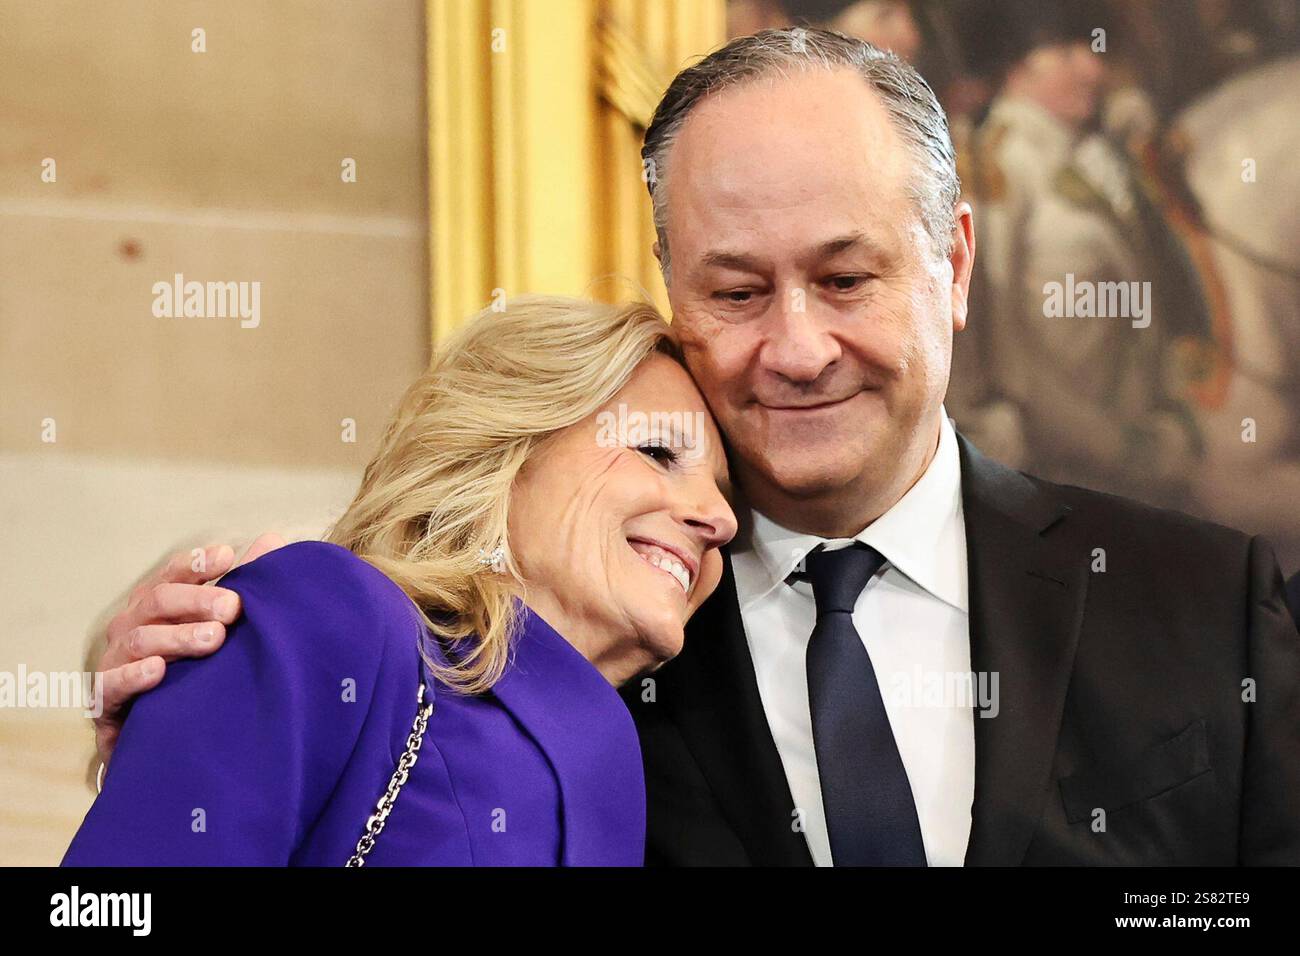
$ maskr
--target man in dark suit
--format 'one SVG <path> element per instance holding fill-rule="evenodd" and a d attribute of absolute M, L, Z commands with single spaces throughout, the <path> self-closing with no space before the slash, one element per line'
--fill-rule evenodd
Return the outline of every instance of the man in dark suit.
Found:
<path fill-rule="evenodd" d="M 661 260 L 686 361 L 732 447 L 733 472 L 751 507 L 748 525 L 732 544 L 723 585 L 689 625 L 684 653 L 624 695 L 640 726 L 648 782 L 650 862 L 673 864 L 1213 864 L 1300 863 L 1300 643 L 1286 613 L 1277 561 L 1263 540 L 1111 496 L 1036 480 L 999 466 L 950 433 L 943 407 L 954 333 L 963 330 L 975 239 L 970 207 L 960 201 L 946 124 L 931 91 L 909 67 L 856 40 L 797 29 L 741 38 L 677 75 L 644 138 Z M 943 686 L 962 669 L 986 695 L 908 694 L 909 684 Z"/>
<path fill-rule="evenodd" d="M 975 783 L 966 865 L 1294 864 L 1300 861 L 1296 811 L 1299 648 L 1281 599 L 1280 576 L 1270 548 L 1260 539 L 1094 492 L 1041 482 L 1001 467 L 962 443 L 962 481 L 970 567 L 972 668 L 1001 675 L 999 715 L 974 719 Z M 730 574 L 688 627 L 685 651 L 655 675 L 654 703 L 645 702 L 641 686 L 624 693 L 641 729 L 649 797 L 650 863 L 684 865 L 811 865 L 807 841 L 791 821 L 795 805 L 766 719 L 736 602 L 734 576 Z M 1092 570 L 1099 547 L 1107 556 L 1104 570 Z"/>
<path fill-rule="evenodd" d="M 682 655 L 623 691 L 640 731 L 648 794 L 648 863 L 688 865 L 1245 864 L 1300 863 L 1300 639 L 1286 613 L 1278 564 L 1263 540 L 1114 497 L 1036 480 L 989 461 L 957 434 L 944 409 L 954 334 L 964 329 L 975 242 L 972 210 L 960 197 L 947 121 L 929 88 L 910 67 L 856 39 L 797 28 L 740 38 L 679 74 L 661 101 L 643 148 L 658 234 L 657 248 L 686 361 L 728 440 L 744 529 L 731 546 L 721 586 L 690 623 Z M 163 612 L 128 611 L 113 621 L 101 747 L 110 742 L 120 704 L 157 680 L 134 663 L 146 653 L 200 654 L 169 621 L 228 620 L 178 574 Z M 133 647 L 122 635 L 144 625 L 150 641 Z"/>

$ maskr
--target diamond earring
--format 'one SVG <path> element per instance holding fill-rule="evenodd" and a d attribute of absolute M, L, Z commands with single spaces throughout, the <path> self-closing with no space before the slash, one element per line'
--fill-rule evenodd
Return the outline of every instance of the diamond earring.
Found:
<path fill-rule="evenodd" d="M 505 557 L 504 547 L 499 545 L 490 553 L 481 547 L 478 552 L 478 563 L 489 568 L 495 573 L 502 573 L 505 569 L 504 557 Z"/>

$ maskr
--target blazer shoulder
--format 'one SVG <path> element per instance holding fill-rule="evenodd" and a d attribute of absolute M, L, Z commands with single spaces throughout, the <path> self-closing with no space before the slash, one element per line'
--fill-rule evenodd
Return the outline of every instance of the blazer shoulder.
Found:
<path fill-rule="evenodd" d="M 1175 510 L 1153 506 L 1130 498 L 1076 486 L 1057 484 L 1026 475 L 1030 480 L 1069 508 L 1067 527 L 1072 536 L 1092 543 L 1089 547 L 1104 547 L 1103 541 L 1112 543 L 1111 553 L 1127 553 L 1130 567 L 1155 563 L 1191 576 L 1189 580 L 1199 578 L 1196 569 L 1215 576 L 1215 580 L 1237 579 L 1244 582 L 1256 576 L 1256 566 L 1275 560 L 1271 546 L 1265 538 Z"/>
<path fill-rule="evenodd" d="M 1202 540 L 1208 544 L 1221 545 L 1236 544 L 1244 548 L 1248 546 L 1252 536 L 1245 532 L 1173 509 L 1155 506 L 1131 498 L 1077 486 L 1058 484 L 1027 476 L 1040 486 L 1051 489 L 1071 507 L 1072 514 L 1083 520 L 1111 524 L 1157 535 L 1176 537 L 1186 540 Z"/>
<path fill-rule="evenodd" d="M 1215 564 L 1220 564 L 1226 556 L 1235 556 L 1244 562 L 1258 540 L 1247 533 L 1171 509 L 1157 507 L 1130 498 L 1073 485 L 1057 483 L 1006 466 L 982 455 L 964 436 L 959 436 L 962 455 L 964 504 L 969 508 L 1002 510 L 1033 521 L 1057 534 L 1103 535 L 1139 548 L 1167 549 L 1174 552 L 1216 553 Z"/>
<path fill-rule="evenodd" d="M 265 636 L 294 631 L 294 640 L 285 640 L 280 653 L 296 651 L 316 658 L 328 657 L 340 662 L 374 663 L 390 644 L 400 643 L 414 649 L 422 625 L 412 602 L 397 584 L 373 566 L 346 549 L 324 541 L 304 541 L 282 547 L 230 572 L 219 584 L 240 594 L 244 619 Z"/>
<path fill-rule="evenodd" d="M 344 781 L 364 781 L 364 796 L 355 796 L 357 814 L 382 788 L 414 713 L 418 658 L 415 608 L 391 580 L 341 547 L 307 541 L 281 548 L 231 572 L 221 583 L 241 595 L 243 614 L 231 627 L 226 640 L 211 656 L 170 663 L 160 686 L 137 699 L 124 727 L 103 789 L 64 862 L 103 865 L 285 865 L 303 851 L 313 827 Z M 220 823 L 205 839 L 189 829 L 196 806 Z"/>

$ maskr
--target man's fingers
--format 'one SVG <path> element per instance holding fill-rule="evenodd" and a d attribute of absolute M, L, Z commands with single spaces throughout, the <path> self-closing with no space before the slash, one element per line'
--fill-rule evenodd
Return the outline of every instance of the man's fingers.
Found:
<path fill-rule="evenodd" d="M 140 625 L 128 633 L 118 654 L 121 663 L 144 660 L 151 657 L 160 657 L 169 663 L 178 659 L 207 656 L 221 646 L 226 634 L 225 626 L 219 620 L 193 623 Z M 109 662 L 107 653 L 105 664 L 117 662 Z"/>
<path fill-rule="evenodd" d="M 255 539 L 239 562 L 239 565 L 247 564 L 268 553 L 286 545 L 284 538 L 276 533 L 266 533 Z"/>
<path fill-rule="evenodd" d="M 165 673 L 165 664 L 161 657 L 153 657 L 108 670 L 103 673 L 103 706 L 100 716 L 95 718 L 96 747 L 100 760 L 108 766 L 121 729 L 124 708 L 138 695 L 153 688 L 162 680 Z"/>
<path fill-rule="evenodd" d="M 163 678 L 165 671 L 165 663 L 161 657 L 151 657 L 105 671 L 103 677 L 103 713 L 95 721 L 97 725 L 118 723 L 122 710 L 135 696 L 156 686 Z"/>
<path fill-rule="evenodd" d="M 225 588 L 175 583 L 162 583 L 155 586 L 127 615 L 133 618 L 132 627 L 158 623 L 184 623 L 210 621 L 219 621 L 226 624 L 232 623 L 239 615 L 240 601 L 238 593 Z"/>
<path fill-rule="evenodd" d="M 220 577 L 234 566 L 235 552 L 230 545 L 223 544 L 174 553 L 162 568 L 135 588 L 128 603 L 133 604 L 144 598 L 152 588 L 161 583 L 202 584 Z"/>
<path fill-rule="evenodd" d="M 193 584 L 159 583 L 150 588 L 139 600 L 113 618 L 107 630 L 107 650 L 100 667 L 107 669 L 133 659 L 127 645 L 134 632 L 141 627 L 163 624 L 193 624 L 215 622 L 225 625 L 235 622 L 241 611 L 241 602 L 236 592 L 220 587 Z"/>

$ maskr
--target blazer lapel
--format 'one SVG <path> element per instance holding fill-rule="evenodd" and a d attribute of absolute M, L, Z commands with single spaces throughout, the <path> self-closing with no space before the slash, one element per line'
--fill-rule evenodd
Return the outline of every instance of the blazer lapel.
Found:
<path fill-rule="evenodd" d="M 993 717 L 975 716 L 975 789 L 966 865 L 1017 865 L 1022 861 L 1050 790 L 1052 764 L 1081 623 L 1089 569 L 1089 553 L 1066 547 L 1050 534 L 1071 509 L 1024 476 L 984 457 L 964 438 L 959 436 L 962 464 L 963 504 L 967 536 L 972 670 L 998 675 L 998 713 Z"/>
<path fill-rule="evenodd" d="M 555 772 L 561 794 L 563 833 L 563 866 L 641 866 L 644 858 L 645 818 L 645 782 L 640 747 L 633 719 L 617 692 L 581 654 L 542 619 L 525 606 L 509 669 L 492 688 L 492 695 L 514 716 L 545 754 Z"/>
<path fill-rule="evenodd" d="M 725 555 L 723 575 L 717 590 L 689 622 L 684 652 L 663 668 L 658 701 L 667 708 L 719 802 L 725 816 L 742 841 L 754 865 L 809 866 L 813 863 L 802 834 L 793 829 L 794 800 L 764 711 L 740 613 L 730 555 Z"/>

